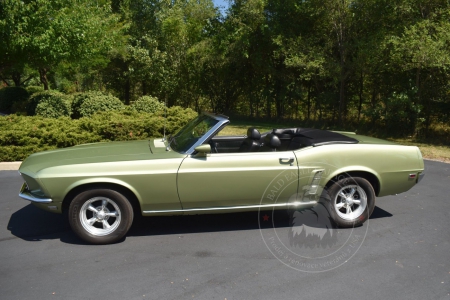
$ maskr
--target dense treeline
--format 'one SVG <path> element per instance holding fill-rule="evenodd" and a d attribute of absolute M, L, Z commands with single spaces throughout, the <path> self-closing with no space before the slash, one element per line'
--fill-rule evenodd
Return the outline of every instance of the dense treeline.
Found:
<path fill-rule="evenodd" d="M 94 90 L 111 92 L 127 104 L 146 94 L 156 97 L 167 104 L 258 118 L 292 119 L 330 124 L 375 127 L 395 135 L 428 134 L 449 125 L 450 117 L 450 3 L 446 0 L 234 0 L 224 16 L 209 0 L 23 0 L 2 0 L 0 4 L 0 76 L 4 85 L 13 86 L 42 85 L 46 89 L 57 89 L 66 93 Z"/>

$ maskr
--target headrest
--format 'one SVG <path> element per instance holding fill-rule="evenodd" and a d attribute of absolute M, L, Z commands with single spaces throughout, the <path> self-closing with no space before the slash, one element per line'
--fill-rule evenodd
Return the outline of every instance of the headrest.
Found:
<path fill-rule="evenodd" d="M 248 138 L 255 140 L 259 140 L 261 137 L 260 133 L 257 129 L 253 128 L 249 128 L 247 131 L 247 134 Z"/>
<path fill-rule="evenodd" d="M 267 134 L 264 139 L 264 146 L 267 146 L 273 149 L 274 148 L 278 148 L 281 144 L 281 142 L 279 138 L 275 135 L 271 133 L 272 134 Z"/>

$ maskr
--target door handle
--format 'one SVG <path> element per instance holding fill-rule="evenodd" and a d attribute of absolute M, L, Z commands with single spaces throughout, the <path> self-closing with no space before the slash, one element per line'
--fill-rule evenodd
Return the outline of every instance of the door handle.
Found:
<path fill-rule="evenodd" d="M 292 165 L 293 167 L 293 162 L 295 161 L 294 157 L 289 157 L 291 158 L 279 158 L 280 164 L 285 164 L 289 163 L 291 167 Z"/>

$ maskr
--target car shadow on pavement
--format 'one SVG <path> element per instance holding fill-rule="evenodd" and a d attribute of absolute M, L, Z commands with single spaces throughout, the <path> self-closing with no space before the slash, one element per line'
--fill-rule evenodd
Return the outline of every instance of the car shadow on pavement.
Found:
<path fill-rule="evenodd" d="M 257 230 L 260 228 L 273 227 L 272 218 L 276 219 L 275 227 L 290 227 L 289 219 L 286 211 L 277 211 L 272 214 L 271 210 L 266 212 L 248 212 L 236 213 L 214 214 L 188 215 L 180 216 L 141 217 L 135 220 L 127 236 L 163 235 L 208 232 L 238 231 L 253 230 Z M 268 217 L 265 221 L 264 216 Z M 258 217 L 260 220 L 258 223 Z"/>
<path fill-rule="evenodd" d="M 371 216 L 370 215 L 370 220 L 374 219 L 390 217 L 394 216 L 390 213 L 382 209 L 377 206 L 375 206 L 375 207 Z"/>
<path fill-rule="evenodd" d="M 81 240 L 71 231 L 70 226 L 66 218 L 61 214 L 57 214 L 45 211 L 30 204 L 12 214 L 8 223 L 7 228 L 11 233 L 13 235 L 21 239 L 28 241 L 39 241 L 53 239 L 60 239 L 70 243 L 86 244 Z"/>
<path fill-rule="evenodd" d="M 197 215 L 174 216 L 144 217 L 140 216 L 135 219 L 131 228 L 126 236 L 145 236 L 160 235 L 183 234 L 205 232 L 240 231 L 247 230 L 255 230 L 273 227 L 278 228 L 288 227 L 292 226 L 287 211 L 281 210 L 278 211 L 233 213 L 221 214 Z M 44 211 L 30 204 L 11 215 L 7 228 L 14 236 L 27 241 L 38 241 L 56 239 L 60 239 L 63 243 L 86 245 L 87 243 L 80 239 L 73 233 L 67 220 L 64 215 Z M 376 206 L 370 219 L 382 218 L 393 216 L 390 213 Z"/>
<path fill-rule="evenodd" d="M 144 217 L 140 216 L 136 217 L 130 230 L 126 236 L 144 236 L 159 235 L 182 234 L 202 232 L 228 231 L 241 230 L 255 230 L 259 229 L 258 218 L 258 212 L 247 212 L 243 213 L 216 214 L 206 215 L 167 216 L 153 217 Z M 72 244 L 87 244 L 76 236 L 72 231 L 68 222 L 64 215 L 44 211 L 30 204 L 11 215 L 7 228 L 14 236 L 27 241 L 38 241 L 56 239 L 60 239 L 62 242 Z M 268 212 L 263 214 L 283 221 L 276 222 L 276 227 L 289 226 L 289 219 L 285 211 L 276 211 L 272 216 L 272 212 Z M 261 218 L 261 227 L 273 226 L 273 222 L 265 221 Z"/>

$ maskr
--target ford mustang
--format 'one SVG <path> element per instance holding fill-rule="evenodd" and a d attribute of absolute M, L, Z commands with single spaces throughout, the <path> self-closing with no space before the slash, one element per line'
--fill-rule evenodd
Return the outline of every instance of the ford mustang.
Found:
<path fill-rule="evenodd" d="M 277 128 L 261 134 L 256 128 L 248 128 L 246 136 L 225 136 L 218 134 L 230 122 L 226 116 L 215 114 L 203 113 L 191 121 L 172 137 L 137 141 L 94 143 L 32 154 L 21 165 L 19 171 L 25 182 L 20 191 L 19 196 L 48 211 L 67 214 L 72 228 L 79 237 L 90 243 L 103 244 L 117 242 L 125 236 L 131 225 L 136 214 L 145 216 L 219 213 L 312 207 L 324 198 L 322 194 L 328 195 L 326 202 L 332 220 L 340 227 L 360 226 L 368 219 L 375 206 L 375 198 L 405 192 L 418 183 L 424 174 L 424 163 L 418 147 L 397 145 L 391 142 L 352 133 L 303 128 Z"/>

